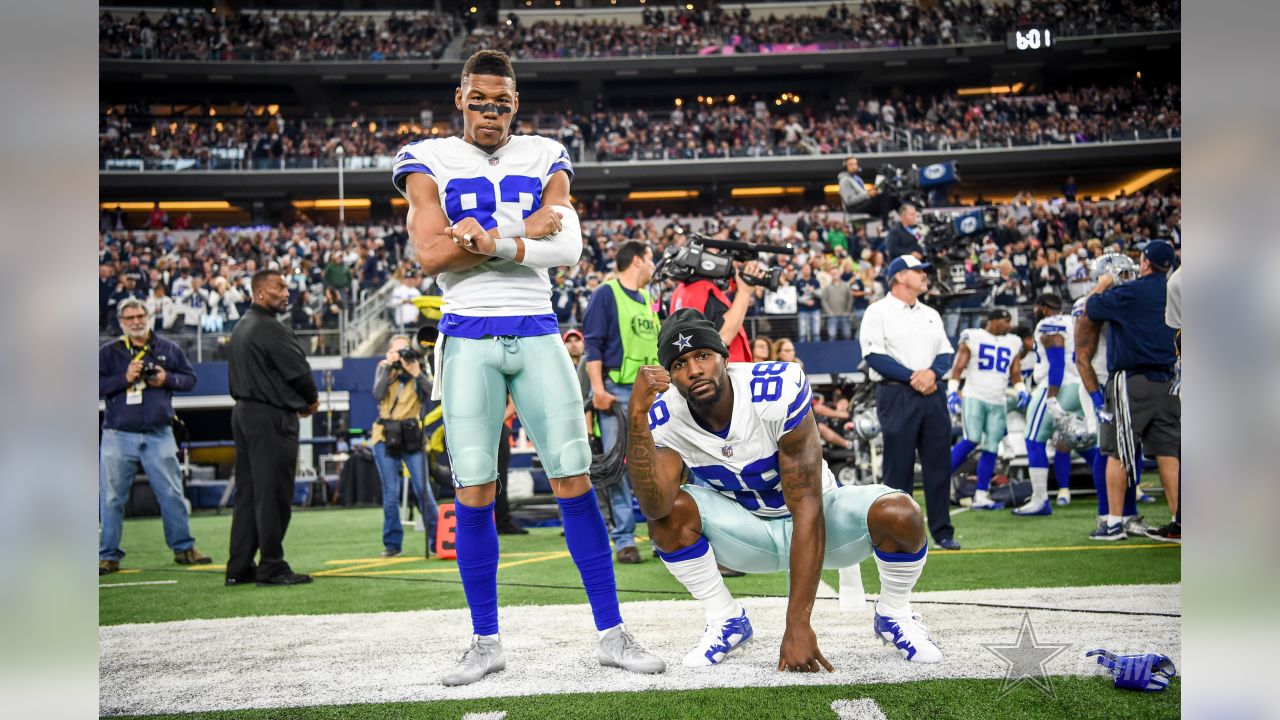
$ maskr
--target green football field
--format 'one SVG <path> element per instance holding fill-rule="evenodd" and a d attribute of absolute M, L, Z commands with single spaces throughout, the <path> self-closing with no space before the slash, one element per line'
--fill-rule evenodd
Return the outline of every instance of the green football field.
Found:
<path fill-rule="evenodd" d="M 160 518 L 135 519 L 125 523 L 123 572 L 99 579 L 99 626 L 280 615 L 328 615 L 465 608 L 465 601 L 454 562 L 421 558 L 422 534 L 407 530 L 403 557 L 380 559 L 381 509 L 295 510 L 285 547 L 294 570 L 314 574 L 314 584 L 292 588 L 224 587 L 222 569 L 229 533 L 230 515 L 199 514 L 191 519 L 198 547 L 213 557 L 215 565 L 191 568 L 175 565 L 163 542 Z M 938 679 L 874 684 L 686 689 L 669 691 L 525 695 L 517 697 L 396 703 L 331 704 L 290 709 L 214 711 L 182 717 L 460 718 L 467 714 L 504 710 L 509 718 L 582 717 L 639 718 L 838 717 L 833 701 L 873 698 L 888 718 L 1089 717 L 1176 717 L 1179 713 L 1179 685 L 1153 695 L 1116 691 L 1103 677 L 1054 677 L 1055 697 L 1046 697 L 1025 683 L 997 701 L 999 679 Z M 1134 538 L 1114 544 L 1088 540 L 1095 519 L 1093 498 L 1084 497 L 1044 518 L 1016 518 L 1007 513 L 959 512 L 952 516 L 963 551 L 932 551 L 917 591 L 1084 587 L 1122 584 L 1155 585 L 1180 582 L 1180 546 Z M 503 607 L 583 604 L 584 595 L 558 528 L 540 528 L 525 536 L 502 536 L 498 594 Z M 647 540 L 641 540 L 642 565 L 615 566 L 621 601 L 689 600 L 686 592 L 651 554 Z M 729 589 L 741 599 L 786 597 L 786 576 L 779 574 L 728 579 Z M 1141 506 L 1152 526 L 1168 521 L 1168 508 L 1162 503 Z M 879 592 L 875 564 L 861 564 L 866 593 Z M 837 588 L 837 572 L 825 571 L 824 582 Z"/>

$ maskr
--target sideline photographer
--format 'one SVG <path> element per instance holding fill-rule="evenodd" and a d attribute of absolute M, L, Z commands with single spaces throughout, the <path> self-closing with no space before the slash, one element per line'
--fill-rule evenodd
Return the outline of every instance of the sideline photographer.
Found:
<path fill-rule="evenodd" d="M 100 448 L 100 506 L 101 528 L 99 556 L 99 575 L 117 572 L 125 552 L 120 549 L 124 510 L 139 464 L 145 472 L 161 511 L 166 544 L 173 550 L 175 562 L 186 565 L 211 563 L 211 559 L 195 549 L 189 528 L 189 512 L 183 498 L 176 443 L 172 428 L 173 417 L 172 392 L 192 390 L 196 383 L 195 373 L 185 354 L 175 343 L 150 333 L 150 318 L 144 301 L 131 297 L 120 302 L 116 312 L 125 335 L 99 347 L 99 396 L 106 401 Z"/>
<path fill-rule="evenodd" d="M 423 368 L 421 355 L 411 347 L 410 337 L 396 334 L 391 339 L 388 351 L 376 367 L 373 394 L 379 405 L 379 419 L 375 422 L 371 435 L 374 459 L 381 481 L 384 516 L 382 557 L 396 557 L 402 552 L 403 530 L 399 515 L 399 502 L 402 486 L 401 464 L 408 469 L 412 489 L 427 528 L 429 548 L 434 546 L 438 511 L 432 488 L 425 480 L 426 462 L 421 421 L 426 412 L 432 385 Z"/>
<path fill-rule="evenodd" d="M 777 290 L 782 267 L 767 267 L 756 259 L 761 252 L 791 255 L 795 252 L 791 246 L 755 245 L 733 241 L 712 240 L 693 233 L 684 247 L 669 246 L 655 267 L 654 280 L 675 279 L 680 282 L 670 299 L 669 314 L 681 308 L 697 309 L 718 328 L 722 340 L 729 349 L 728 362 L 751 362 L 752 356 L 747 334 L 743 328 L 744 318 L 754 302 L 759 288 Z M 730 300 L 717 281 L 728 283 L 726 289 L 734 292 L 734 299 Z M 708 252 L 707 248 L 724 251 L 725 255 Z"/>

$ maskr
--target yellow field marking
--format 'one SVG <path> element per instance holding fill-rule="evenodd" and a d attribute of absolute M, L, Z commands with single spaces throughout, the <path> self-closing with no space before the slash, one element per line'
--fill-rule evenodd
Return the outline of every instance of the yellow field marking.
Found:
<path fill-rule="evenodd" d="M 135 568 L 136 569 L 123 569 L 117 570 L 115 574 L 135 574 L 143 572 L 143 570 Z"/>
<path fill-rule="evenodd" d="M 419 561 L 419 558 L 413 557 L 408 558 L 404 557 L 395 557 L 393 558 L 381 558 L 376 561 L 372 560 L 361 564 L 310 573 L 314 576 L 326 576 L 343 575 L 353 573 L 364 570 L 385 567 L 393 565 Z"/>
<path fill-rule="evenodd" d="M 446 567 L 378 570 L 369 572 L 359 571 L 355 569 L 348 571 L 340 570 L 324 571 L 324 574 L 339 577 L 406 575 L 457 573 L 457 566 L 452 564 Z M 502 570 L 522 565 L 567 558 L 571 555 L 566 551 L 550 551 L 548 552 L 540 553 L 541 557 L 533 557 L 499 564 L 497 569 Z M 533 553 L 523 553 L 527 555 Z"/>
<path fill-rule="evenodd" d="M 995 548 L 975 549 L 952 551 L 938 551 L 930 553 L 931 559 L 955 555 L 977 554 L 1012 553 L 1026 553 L 1072 551 L 1107 551 L 1145 549 L 1180 548 L 1180 544 L 1154 544 L 1114 545 L 1061 546 L 1049 547 Z"/>
<path fill-rule="evenodd" d="M 347 559 L 331 560 L 323 561 L 327 565 L 350 564 L 361 564 L 385 560 L 387 558 L 373 557 L 371 558 Z M 559 552 L 557 551 L 532 551 L 528 552 L 505 552 L 501 553 L 501 557 L 542 556 L 549 552 Z M 403 556 L 400 556 L 396 559 L 407 559 Z M 419 556 L 417 559 L 426 559 Z"/>
<path fill-rule="evenodd" d="M 187 569 L 189 572 L 214 571 L 225 571 L 226 567 L 225 564 L 219 565 L 210 564 L 206 565 L 200 565 L 192 566 Z"/>

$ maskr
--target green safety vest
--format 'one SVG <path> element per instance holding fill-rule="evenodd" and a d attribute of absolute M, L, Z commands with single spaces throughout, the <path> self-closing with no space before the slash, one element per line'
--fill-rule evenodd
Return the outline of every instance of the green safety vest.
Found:
<path fill-rule="evenodd" d="M 633 384 L 641 365 L 658 365 L 657 338 L 660 322 L 652 307 L 651 299 L 646 289 L 639 290 L 645 303 L 637 303 L 622 287 L 616 278 L 605 283 L 612 291 L 616 306 L 623 352 L 622 367 L 609 371 L 608 378 L 616 384 L 625 385 Z"/>

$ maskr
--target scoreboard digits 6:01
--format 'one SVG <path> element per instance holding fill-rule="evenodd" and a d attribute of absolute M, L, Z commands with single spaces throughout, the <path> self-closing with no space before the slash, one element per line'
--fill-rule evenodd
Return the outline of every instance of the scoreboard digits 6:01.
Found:
<path fill-rule="evenodd" d="M 1053 30 L 1047 27 L 1036 27 L 1032 28 L 1020 28 L 1009 32 L 1007 36 L 1007 49 L 1022 51 L 1051 49 L 1056 40 L 1056 36 Z"/>

